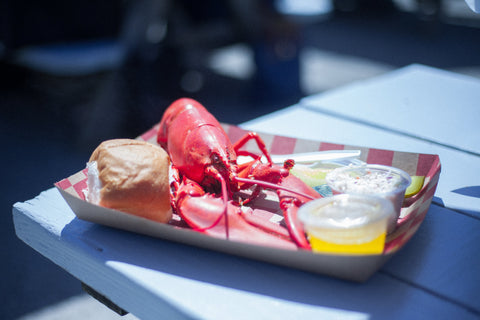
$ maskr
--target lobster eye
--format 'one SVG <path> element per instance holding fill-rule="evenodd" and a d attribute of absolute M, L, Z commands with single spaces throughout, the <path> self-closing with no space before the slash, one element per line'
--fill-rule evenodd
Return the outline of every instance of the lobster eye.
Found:
<path fill-rule="evenodd" d="M 220 158 L 218 154 L 214 153 L 211 153 L 210 158 L 212 163 L 218 163 L 220 162 Z"/>

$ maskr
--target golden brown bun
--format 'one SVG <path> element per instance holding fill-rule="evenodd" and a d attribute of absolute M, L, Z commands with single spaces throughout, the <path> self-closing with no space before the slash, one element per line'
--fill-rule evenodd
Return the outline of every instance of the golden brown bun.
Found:
<path fill-rule="evenodd" d="M 167 222 L 171 219 L 172 213 L 170 203 L 169 180 L 169 158 L 167 154 L 161 147 L 142 141 L 130 139 L 115 139 L 102 142 L 94 151 L 90 158 L 90 162 L 96 161 L 101 185 L 98 205 L 129 213 L 163 223 Z"/>

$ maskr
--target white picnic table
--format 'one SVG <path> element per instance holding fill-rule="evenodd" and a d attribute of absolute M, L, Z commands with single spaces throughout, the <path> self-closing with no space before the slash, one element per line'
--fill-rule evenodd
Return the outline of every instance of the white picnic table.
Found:
<path fill-rule="evenodd" d="M 298 138 L 392 150 L 439 155 L 442 168 L 438 187 L 427 215 L 413 238 L 365 283 L 355 283 L 321 275 L 110 228 L 79 220 L 55 188 L 42 191 L 36 198 L 14 204 L 13 215 L 17 236 L 30 246 L 116 305 L 142 319 L 386 319 L 480 319 L 480 313 L 480 175 L 480 80 L 420 65 L 412 65 L 381 76 L 303 99 L 298 104 L 240 125 L 245 129 Z"/>

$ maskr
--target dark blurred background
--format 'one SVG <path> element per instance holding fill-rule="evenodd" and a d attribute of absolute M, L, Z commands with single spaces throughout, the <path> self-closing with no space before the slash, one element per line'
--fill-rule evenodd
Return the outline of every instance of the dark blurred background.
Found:
<path fill-rule="evenodd" d="M 1 214 L 1 268 L 2 273 L 0 315 L 1 319 L 12 319 L 82 293 L 79 282 L 16 238 L 11 216 L 12 204 L 31 199 L 57 181 L 83 168 L 92 150 L 104 139 L 137 136 L 158 122 L 168 103 L 183 96 L 199 99 L 220 121 L 237 124 L 296 103 L 302 97 L 380 74 L 414 63 L 418 63 L 480 77 L 480 17 L 469 10 L 463 0 L 297 0 L 286 1 L 246 0 L 213 1 L 111 0 L 99 1 L 3 0 L 0 4 L 0 135 L 3 146 L 1 159 L 3 182 L 0 194 Z"/>

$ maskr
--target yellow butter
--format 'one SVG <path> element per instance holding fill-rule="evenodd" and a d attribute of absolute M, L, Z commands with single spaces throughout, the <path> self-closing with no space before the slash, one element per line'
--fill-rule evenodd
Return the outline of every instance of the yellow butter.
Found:
<path fill-rule="evenodd" d="M 380 235 L 373 239 L 373 240 L 361 243 L 337 243 L 326 241 L 320 238 L 310 235 L 309 238 L 313 251 L 321 253 L 348 254 L 357 254 L 361 255 L 365 254 L 381 254 L 384 249 L 385 240 L 386 236 L 386 232 L 382 232 Z"/>
<path fill-rule="evenodd" d="M 394 214 L 393 204 L 384 198 L 368 195 L 362 195 L 342 194 L 310 201 L 299 208 L 298 217 L 305 229 L 313 251 L 320 253 L 357 255 L 372 254 L 381 254 L 384 249 L 388 221 Z"/>

